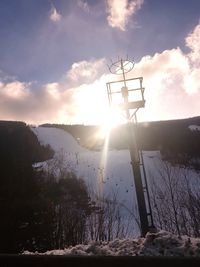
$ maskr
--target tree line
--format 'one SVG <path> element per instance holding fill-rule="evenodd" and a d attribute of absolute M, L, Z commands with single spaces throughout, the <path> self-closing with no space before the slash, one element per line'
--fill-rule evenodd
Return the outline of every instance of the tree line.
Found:
<path fill-rule="evenodd" d="M 200 132 L 197 130 L 192 132 L 189 128 L 190 125 L 200 125 L 200 117 L 193 117 L 195 118 L 182 119 L 178 120 L 162 121 L 143 123 L 138 123 L 135 129 L 139 150 L 160 150 L 163 160 L 167 160 L 172 163 L 200 170 L 200 165 L 198 159 L 200 156 Z M 81 145 L 94 150 L 101 150 L 103 144 L 103 140 L 100 140 L 97 133 L 101 131 L 100 126 L 82 125 L 74 125 L 44 124 L 43 127 L 55 127 L 60 128 L 66 131 L 79 141 Z M 128 148 L 128 138 L 126 125 L 119 125 L 111 130 L 109 141 L 109 147 L 112 149 L 123 149 Z"/>

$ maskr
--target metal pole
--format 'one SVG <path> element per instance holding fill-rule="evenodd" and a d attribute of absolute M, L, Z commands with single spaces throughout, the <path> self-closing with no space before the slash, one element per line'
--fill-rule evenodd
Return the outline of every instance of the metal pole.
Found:
<path fill-rule="evenodd" d="M 146 203 L 148 204 L 149 212 L 148 216 L 149 215 L 150 217 L 150 223 L 148 220 L 149 224 L 149 231 L 155 231 L 156 229 L 154 225 L 153 219 L 153 215 L 151 205 L 150 196 L 148 187 L 146 171 L 144 163 L 143 152 L 142 150 L 138 150 L 139 156 L 141 160 L 141 164 L 142 166 L 144 179 L 146 190 L 147 200 L 146 198 L 147 202 Z M 135 113 L 135 123 L 137 126 L 137 116 Z"/>
<path fill-rule="evenodd" d="M 131 159 L 131 163 L 134 177 L 134 181 L 135 185 L 138 208 L 141 226 L 141 235 L 144 237 L 149 230 L 148 220 L 146 206 L 143 188 L 142 179 L 140 169 L 140 164 L 139 155 L 135 138 L 135 137 L 132 121 L 128 121 L 128 128 L 129 148 Z"/>
<path fill-rule="evenodd" d="M 142 165 L 144 177 L 145 185 L 146 189 L 147 199 L 149 211 L 150 221 L 151 221 L 149 226 L 151 226 L 149 227 L 153 230 L 154 229 L 155 231 L 155 227 L 154 225 L 152 211 L 150 199 L 150 195 L 149 193 L 147 179 L 146 172 L 144 164 L 143 152 L 141 149 L 140 153 Z"/>
<path fill-rule="evenodd" d="M 121 66 L 124 82 L 124 88 L 122 88 L 122 95 L 124 99 L 124 104 L 125 106 L 127 119 L 128 123 L 127 123 L 129 143 L 129 148 L 133 173 L 137 199 L 139 215 L 140 219 L 141 227 L 141 236 L 145 236 L 149 229 L 147 213 L 145 200 L 143 188 L 142 179 L 140 169 L 140 160 L 136 142 L 136 140 L 134 132 L 133 125 L 131 122 L 131 118 L 130 113 L 128 107 L 128 90 L 126 86 L 125 76 L 122 59 L 121 61 Z"/>

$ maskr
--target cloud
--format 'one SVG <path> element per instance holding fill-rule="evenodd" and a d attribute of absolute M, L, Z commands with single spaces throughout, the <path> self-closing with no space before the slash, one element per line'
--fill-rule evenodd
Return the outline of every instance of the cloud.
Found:
<path fill-rule="evenodd" d="M 0 92 L 1 98 L 8 99 L 13 99 L 18 101 L 26 99 L 29 95 L 30 93 L 28 88 L 28 84 L 19 82 L 20 81 L 13 81 L 15 82 L 6 83 L 0 82 Z"/>
<path fill-rule="evenodd" d="M 125 31 L 127 25 L 130 17 L 134 15 L 141 7 L 144 1 L 145 0 L 130 0 L 132 1 L 124 0 L 107 0 L 107 10 L 108 14 L 109 14 L 107 18 L 108 22 L 109 25 L 114 28 L 118 28 L 123 31 Z"/>
<path fill-rule="evenodd" d="M 5 72 L 1 70 L 0 71 L 0 81 L 4 82 L 8 82 L 16 80 L 16 77 L 14 76 L 9 75 Z"/>
<path fill-rule="evenodd" d="M 48 122 L 63 123 L 93 123 L 98 122 L 101 118 L 103 104 L 107 99 L 105 101 L 106 96 L 104 75 L 101 76 L 104 59 L 98 59 L 100 60 L 83 61 L 73 64 L 71 69 L 68 72 L 67 80 L 60 82 L 49 83 L 42 85 L 35 90 L 36 85 L 29 83 L 24 83 L 16 80 L 11 82 L 6 82 L 0 81 L 0 119 L 9 120 L 21 120 L 28 123 L 39 124 Z M 78 79 L 78 74 L 80 74 L 81 80 L 85 82 L 82 85 Z M 71 88 L 69 83 L 71 78 Z M 68 81 L 67 86 L 64 84 Z"/>
<path fill-rule="evenodd" d="M 89 13 L 90 12 L 90 8 L 87 2 L 87 1 L 82 0 L 78 0 L 77 4 L 84 12 Z"/>
<path fill-rule="evenodd" d="M 186 38 L 186 45 L 191 49 L 191 53 L 190 51 L 189 56 L 192 62 L 199 66 L 200 66 L 200 34 L 200 24 L 198 24 L 194 29 Z"/>
<path fill-rule="evenodd" d="M 101 59 L 85 60 L 74 63 L 65 75 L 65 79 L 61 81 L 42 85 L 35 89 L 36 84 L 20 82 L 17 79 L 7 80 L 0 76 L 0 119 L 9 120 L 22 120 L 31 123 L 37 124 L 50 122 L 70 124 L 75 123 L 93 124 L 102 123 L 107 116 L 108 106 L 108 102 L 106 88 L 106 83 L 121 77 L 117 75 L 112 75 L 105 71 L 106 66 L 105 58 Z M 200 83 L 200 69 L 198 66 L 200 55 L 197 45 L 200 41 L 200 37 L 198 33 L 199 25 L 197 25 L 194 30 L 185 39 L 186 44 L 190 49 L 188 53 L 184 53 L 179 47 L 172 49 L 163 51 L 152 56 L 146 56 L 136 63 L 133 70 L 126 77 L 144 77 L 145 95 L 146 102 L 145 107 L 138 112 L 138 118 L 140 121 L 157 120 L 165 120 L 169 119 L 190 117 L 199 115 Z"/>
<path fill-rule="evenodd" d="M 142 57 L 141 61 L 136 64 L 133 72 L 136 77 L 142 75 L 143 76 L 146 89 L 145 98 L 146 96 L 146 108 L 139 112 L 141 120 L 162 120 L 195 116 L 199 115 L 199 109 L 200 87 L 199 81 L 200 77 L 200 70 L 198 66 L 200 54 L 196 44 L 200 42 L 200 35 L 197 34 L 198 25 L 193 32 L 188 35 L 185 40 L 186 45 L 190 44 L 190 51 L 187 55 L 179 48 L 164 51 L 151 57 L 151 56 Z"/>
<path fill-rule="evenodd" d="M 56 83 L 44 85 L 38 90 L 34 90 L 32 83 L 23 83 L 19 81 L 15 81 L 6 83 L 0 82 L 0 107 L 1 119 L 8 120 L 20 120 L 25 121 L 31 123 L 42 123 L 46 121 L 53 121 L 58 119 L 58 115 L 60 107 L 62 107 L 64 100 L 68 101 L 66 98 L 62 99 L 62 93 L 58 91 L 62 86 Z"/>
<path fill-rule="evenodd" d="M 49 17 L 51 21 L 55 22 L 59 22 L 60 21 L 62 17 L 61 14 L 59 14 L 55 7 L 55 6 L 52 5 L 51 11 L 50 12 L 50 16 Z"/>
<path fill-rule="evenodd" d="M 71 68 L 67 73 L 67 78 L 70 83 L 77 84 L 90 83 L 94 81 L 99 77 L 105 72 L 105 59 L 103 58 L 104 59 L 85 61 L 81 61 L 73 64 Z"/>

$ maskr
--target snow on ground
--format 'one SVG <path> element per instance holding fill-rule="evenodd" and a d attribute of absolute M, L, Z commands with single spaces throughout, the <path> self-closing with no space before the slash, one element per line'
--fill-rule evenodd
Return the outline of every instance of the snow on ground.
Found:
<path fill-rule="evenodd" d="M 44 253 L 34 253 L 26 251 L 22 254 L 30 255 L 28 254 L 37 255 L 73 255 L 90 256 L 94 255 L 103 256 L 175 256 L 180 257 L 189 256 L 200 257 L 200 238 L 191 238 L 184 236 L 179 237 L 165 231 L 161 231 L 157 233 L 147 233 L 146 238 L 130 239 L 122 239 L 124 240 L 117 239 L 113 241 L 107 242 L 92 242 L 86 245 L 77 245 L 73 247 L 71 246 L 62 250 L 56 250 L 48 251 Z"/>
<path fill-rule="evenodd" d="M 74 171 L 78 177 L 82 177 L 88 186 L 94 190 L 112 196 L 113 191 L 117 196 L 117 200 L 130 210 L 137 216 L 136 200 L 130 157 L 128 150 L 110 150 L 105 153 L 105 151 L 91 151 L 81 147 L 75 139 L 69 134 L 63 130 L 54 128 L 39 127 L 31 129 L 37 136 L 41 144 L 48 144 L 54 149 L 55 153 L 54 158 L 48 161 L 41 163 L 37 163 L 36 166 L 41 166 L 46 169 L 50 168 L 54 169 L 58 167 L 57 163 L 63 163 L 65 167 Z M 50 255 L 80 255 L 85 256 L 89 255 L 122 256 L 172 256 L 200 256 L 200 239 L 190 238 L 186 236 L 178 237 L 170 233 L 163 231 L 156 233 L 147 233 L 146 238 L 130 239 L 118 239 L 108 242 L 91 242 L 86 245 L 77 245 L 74 247 L 69 247 L 62 250 L 56 250 L 48 251 L 43 254 Z M 143 151 L 143 157 L 148 183 L 151 184 L 152 177 L 156 178 L 159 184 L 159 178 L 158 171 L 162 162 L 159 151 Z M 135 222 L 134 229 L 134 236 L 139 236 L 139 230 Z M 200 126 L 194 126 L 190 125 L 191 130 L 200 130 Z M 25 250 L 24 254 L 42 254 L 40 253 L 32 253 Z M 190 172 L 190 178 L 195 177 L 195 174 Z M 106 157 L 101 156 L 106 154 Z M 197 180 L 194 184 L 195 187 Z"/>
<path fill-rule="evenodd" d="M 83 178 L 90 189 L 96 192 L 103 192 L 108 196 L 112 197 L 112 193 L 117 195 L 117 200 L 130 210 L 134 209 L 134 213 L 137 214 L 136 208 L 136 200 L 132 170 L 130 162 L 130 155 L 128 150 L 110 150 L 105 153 L 101 151 L 94 151 L 88 150 L 80 146 L 76 140 L 68 133 L 61 129 L 53 128 L 39 127 L 37 128 L 32 128 L 33 131 L 37 136 L 41 144 L 49 144 L 54 149 L 55 153 L 54 159 L 43 163 L 36 164 L 36 166 L 44 165 L 43 167 L 49 168 L 49 165 L 54 166 L 55 159 L 63 158 L 66 163 L 77 175 L 79 177 Z M 144 151 L 143 156 L 147 175 L 152 172 L 151 168 L 155 169 L 154 164 L 156 159 L 160 159 L 160 155 L 159 151 Z M 103 158 L 102 154 L 106 154 L 106 158 Z"/>
<path fill-rule="evenodd" d="M 31 128 L 32 130 L 37 136 L 41 144 L 45 145 L 50 144 L 53 150 L 57 152 L 61 150 L 62 149 L 65 151 L 70 152 L 74 152 L 72 153 L 84 151 L 86 150 L 79 146 L 75 139 L 69 134 L 63 130 L 62 129 L 54 128 L 40 127 L 36 127 L 38 128 Z"/>
<path fill-rule="evenodd" d="M 83 178 L 89 189 L 90 193 L 105 194 L 103 195 L 112 198 L 115 193 L 118 203 L 122 203 L 123 210 L 133 215 L 138 218 L 137 204 L 133 178 L 132 169 L 130 162 L 129 150 L 108 150 L 107 153 L 103 151 L 94 151 L 88 150 L 80 146 L 76 140 L 68 133 L 61 129 L 53 128 L 40 127 L 36 128 L 32 128 L 33 131 L 37 136 L 40 143 L 45 145 L 49 144 L 54 149 L 55 153 L 54 158 L 48 161 L 42 163 L 38 163 L 34 166 L 41 166 L 48 170 L 53 170 L 56 172 L 60 164 L 69 170 L 69 169 L 75 172 L 77 176 Z M 163 181 L 159 180 L 159 171 L 162 166 L 161 156 L 159 151 L 142 151 L 147 179 L 148 185 L 152 185 L 152 179 L 156 179 L 156 183 L 163 184 Z M 135 221 L 135 225 L 133 226 L 134 232 L 134 236 L 138 236 L 140 231 Z M 189 179 L 194 186 L 198 182 L 197 179 Z M 195 173 L 190 173 L 190 178 L 195 177 Z"/>
<path fill-rule="evenodd" d="M 188 128 L 192 131 L 200 131 L 200 126 L 196 125 L 190 125 Z"/>

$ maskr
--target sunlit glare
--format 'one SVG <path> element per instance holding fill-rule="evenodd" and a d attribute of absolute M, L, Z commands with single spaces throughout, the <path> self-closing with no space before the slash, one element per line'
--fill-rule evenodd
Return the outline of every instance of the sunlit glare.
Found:
<path fill-rule="evenodd" d="M 109 147 L 110 134 L 112 129 L 116 126 L 120 124 L 124 121 L 121 114 L 120 115 L 120 110 L 116 108 L 109 108 L 104 119 L 104 123 L 103 123 L 99 132 L 98 135 L 99 138 L 103 139 L 103 145 L 101 153 L 101 158 L 99 166 L 98 179 L 98 186 L 100 195 L 102 195 L 104 191 L 104 187 L 106 172 L 107 159 Z"/>
<path fill-rule="evenodd" d="M 110 133 L 111 130 L 118 125 L 123 124 L 125 120 L 122 115 L 120 110 L 116 108 L 109 108 L 107 112 L 106 114 L 105 112 L 105 116 L 102 125 L 101 123 L 101 128 L 99 133 L 99 137 L 102 138 L 106 137 L 108 133 Z"/>

